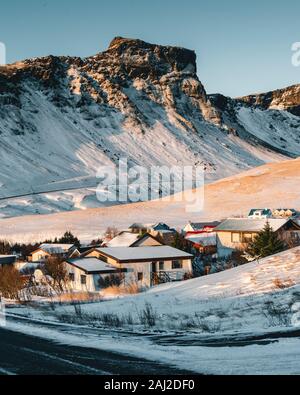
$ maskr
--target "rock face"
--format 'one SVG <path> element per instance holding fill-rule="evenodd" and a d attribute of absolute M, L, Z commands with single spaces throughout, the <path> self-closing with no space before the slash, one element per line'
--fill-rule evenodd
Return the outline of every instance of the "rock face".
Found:
<path fill-rule="evenodd" d="M 207 180 L 213 180 L 225 177 L 265 162 L 300 156 L 300 126 L 299 109 L 300 101 L 299 86 L 265 94 L 233 99 L 218 95 L 208 96 L 198 77 L 195 52 L 183 48 L 155 45 L 139 40 L 116 37 L 106 51 L 87 58 L 51 56 L 27 60 L 0 68 L 0 155 L 2 160 L 0 174 L 0 197 L 33 191 L 46 191 L 65 186 L 84 185 L 94 178 L 99 165 L 115 164 L 121 157 L 128 157 L 129 164 L 158 165 L 202 165 L 207 172 Z"/>
<path fill-rule="evenodd" d="M 290 112 L 295 115 L 300 116 L 300 85 L 294 85 L 287 88 L 261 94 L 245 96 L 237 100 L 245 103 L 250 106 L 260 107 L 264 109 L 270 109 L 285 110 Z"/>

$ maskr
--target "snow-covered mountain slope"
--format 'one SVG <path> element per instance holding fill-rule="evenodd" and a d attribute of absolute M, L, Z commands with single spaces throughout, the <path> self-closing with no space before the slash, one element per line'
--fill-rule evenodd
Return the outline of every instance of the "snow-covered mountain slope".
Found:
<path fill-rule="evenodd" d="M 100 165 L 115 164 L 120 157 L 128 157 L 129 164 L 158 165 L 203 165 L 207 172 L 207 180 L 211 181 L 225 177 L 262 164 L 300 155 L 300 120 L 297 113 L 292 114 L 287 106 L 281 109 L 278 97 L 276 109 L 264 108 L 245 100 L 233 100 L 216 95 L 208 97 L 197 75 L 196 56 L 194 52 L 187 49 L 154 45 L 138 40 L 115 38 L 107 51 L 85 59 L 74 57 L 48 57 L 27 60 L 0 68 L 0 198 L 35 192 L 44 192 L 96 186 L 95 174 Z M 57 206 L 49 199 L 45 204 L 55 210 Z M 38 203 L 40 196 L 32 200 L 43 211 Z M 297 94 L 294 101 L 299 102 Z"/>
<path fill-rule="evenodd" d="M 38 241 L 55 237 L 64 233 L 68 228 L 83 241 L 89 242 L 103 234 L 108 226 L 115 226 L 120 230 L 128 228 L 131 224 L 137 221 L 149 224 L 163 221 L 174 227 L 183 227 L 190 220 L 197 222 L 212 220 L 221 220 L 228 217 L 237 215 L 246 216 L 251 208 L 268 207 L 272 208 L 285 207 L 291 207 L 300 210 L 300 159 L 268 164 L 205 186 L 204 210 L 192 213 L 186 211 L 187 204 L 185 200 L 178 200 L 176 196 L 171 201 L 167 199 L 102 208 L 91 209 L 94 194 L 89 196 L 88 205 L 81 191 L 76 191 L 77 203 L 82 210 L 72 212 L 64 212 L 48 215 L 29 215 L 17 218 L 1 218 L 1 239 L 7 239 L 15 241 Z M 0 209 L 8 215 L 19 215 L 22 211 L 30 213 L 33 202 L 29 200 L 15 199 L 12 205 Z M 48 199 L 56 200 L 56 204 L 62 203 L 56 194 L 48 194 Z M 190 206 L 190 195 L 185 196 Z M 72 200 L 70 195 L 69 201 L 70 205 Z M 86 204 L 86 211 L 82 209 Z"/>

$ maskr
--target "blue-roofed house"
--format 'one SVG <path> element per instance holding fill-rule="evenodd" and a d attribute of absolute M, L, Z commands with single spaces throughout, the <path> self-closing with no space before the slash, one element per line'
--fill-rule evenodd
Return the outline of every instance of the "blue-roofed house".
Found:
<path fill-rule="evenodd" d="M 272 216 L 272 210 L 270 209 L 264 208 L 266 209 L 251 209 L 249 213 L 248 218 L 255 219 L 264 219 L 271 218 Z"/>

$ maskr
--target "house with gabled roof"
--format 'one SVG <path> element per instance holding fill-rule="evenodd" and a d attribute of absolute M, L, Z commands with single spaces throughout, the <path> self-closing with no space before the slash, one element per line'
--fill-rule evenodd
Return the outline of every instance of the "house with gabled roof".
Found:
<path fill-rule="evenodd" d="M 113 276 L 119 276 L 125 273 L 126 269 L 119 268 L 115 266 L 109 264 L 95 257 L 82 257 L 84 258 L 67 259 L 65 263 L 68 272 L 69 280 L 69 285 L 73 291 L 96 292 L 100 291 L 103 287 L 103 283 L 105 283 L 106 278 Z"/>
<path fill-rule="evenodd" d="M 251 209 L 248 215 L 248 218 L 255 219 L 264 219 L 271 218 L 272 216 L 272 211 L 273 210 L 265 208 L 267 209 Z"/>
<path fill-rule="evenodd" d="M 210 231 L 213 232 L 215 227 L 219 225 L 220 223 L 219 221 L 215 221 L 211 222 L 207 221 L 209 222 L 197 222 L 199 223 L 193 222 L 189 222 L 182 230 L 184 234 L 189 233 L 208 232 Z"/>
<path fill-rule="evenodd" d="M 127 231 L 122 231 L 114 238 L 108 242 L 103 245 L 103 247 L 130 247 L 153 246 L 159 246 L 163 244 L 156 238 L 150 234 L 146 233 L 141 236 L 140 234 L 134 233 Z"/>
<path fill-rule="evenodd" d="M 40 245 L 37 249 L 30 254 L 28 258 L 28 261 L 33 263 L 37 262 L 41 262 L 41 263 L 45 262 L 48 257 L 55 256 L 60 256 L 63 258 L 65 258 L 70 254 L 77 248 L 74 244 L 55 244 L 45 243 Z"/>
<path fill-rule="evenodd" d="M 84 258 L 92 257 L 96 258 L 119 269 L 126 269 L 126 281 L 138 283 L 141 286 L 149 287 L 163 282 L 174 281 L 179 281 L 184 279 L 185 275 L 192 272 L 192 263 L 193 255 L 187 253 L 183 251 L 167 246 L 142 246 L 137 248 L 129 247 L 96 248 L 84 254 Z"/>
<path fill-rule="evenodd" d="M 229 218 L 221 223 L 221 224 L 214 229 L 217 234 L 217 251 L 219 257 L 223 257 L 230 256 L 234 251 L 238 250 L 242 251 L 246 249 L 249 243 L 253 241 L 260 231 L 262 231 L 266 224 L 268 222 L 273 230 L 281 240 L 287 243 L 290 240 L 300 240 L 300 226 L 294 221 L 290 219 L 278 219 L 270 218 L 266 219 L 238 218 Z"/>

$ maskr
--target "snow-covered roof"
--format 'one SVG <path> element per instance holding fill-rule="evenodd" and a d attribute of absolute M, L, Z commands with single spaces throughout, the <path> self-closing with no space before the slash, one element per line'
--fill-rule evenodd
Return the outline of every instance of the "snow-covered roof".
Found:
<path fill-rule="evenodd" d="M 15 263 L 16 259 L 16 256 L 14 255 L 0 255 L 0 264 L 11 264 Z"/>
<path fill-rule="evenodd" d="M 214 222 L 203 222 L 199 223 L 189 222 L 189 224 L 187 224 L 185 228 L 189 226 L 190 226 L 195 230 L 201 230 L 207 227 L 215 227 L 219 225 L 221 223 L 217 221 L 212 221 Z"/>
<path fill-rule="evenodd" d="M 193 235 L 186 237 L 186 239 L 196 244 L 201 244 L 203 247 L 214 246 L 217 244 L 216 233 L 214 232 L 210 232 L 212 233 L 201 234 L 197 235 Z"/>
<path fill-rule="evenodd" d="M 121 262 L 128 262 L 135 261 L 133 262 L 144 261 L 148 261 L 164 259 L 188 259 L 193 257 L 192 255 L 180 250 L 167 246 L 158 246 L 154 247 L 152 246 L 150 247 L 138 247 L 134 248 L 128 247 L 102 248 L 98 248 L 97 251 L 106 256 L 109 256 Z"/>
<path fill-rule="evenodd" d="M 258 232 L 262 230 L 268 221 L 274 232 L 277 231 L 289 221 L 289 219 L 261 219 L 239 218 L 229 218 L 216 227 L 214 231 L 229 231 L 254 232 Z"/>
<path fill-rule="evenodd" d="M 73 244 L 43 244 L 38 248 L 48 253 L 53 254 L 60 254 L 69 252 L 69 250 L 75 245 Z"/>
<path fill-rule="evenodd" d="M 121 232 L 120 234 L 107 243 L 106 244 L 107 247 L 129 247 L 140 238 L 139 234 L 135 234 L 130 232 Z"/>
<path fill-rule="evenodd" d="M 271 216 L 272 214 L 272 213 L 271 209 L 266 209 L 266 208 L 264 209 L 251 209 L 249 213 L 249 216 L 253 216 L 256 212 L 259 212 L 261 216 L 262 215 L 267 215 Z"/>
<path fill-rule="evenodd" d="M 88 274 L 105 273 L 112 273 L 121 270 L 99 259 L 94 257 L 89 257 L 91 258 L 86 258 L 70 259 L 66 262 L 82 270 Z"/>

